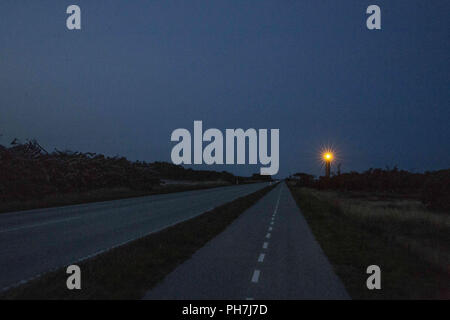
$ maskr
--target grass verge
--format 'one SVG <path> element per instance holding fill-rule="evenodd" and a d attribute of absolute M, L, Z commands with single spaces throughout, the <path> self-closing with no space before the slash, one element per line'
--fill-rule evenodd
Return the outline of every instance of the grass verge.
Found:
<path fill-rule="evenodd" d="M 68 290 L 66 286 L 67 275 L 65 267 L 0 294 L 0 299 L 139 299 L 149 290 L 180 264 L 189 258 L 196 251 L 221 232 L 244 211 L 249 208 L 276 186 L 266 187 L 258 191 L 225 204 L 194 218 L 152 234 L 79 263 L 82 276 L 82 290 Z"/>
<path fill-rule="evenodd" d="M 290 190 L 319 243 L 353 299 L 450 299 L 450 274 L 422 259 L 414 252 L 400 245 L 397 241 L 393 241 L 394 235 L 383 232 L 383 223 L 387 230 L 392 231 L 385 219 L 359 219 L 356 215 L 347 214 L 342 207 L 335 202 L 319 197 L 311 190 L 290 186 Z M 367 275 L 366 268 L 374 264 L 380 266 L 382 290 L 368 290 L 366 286 Z"/>

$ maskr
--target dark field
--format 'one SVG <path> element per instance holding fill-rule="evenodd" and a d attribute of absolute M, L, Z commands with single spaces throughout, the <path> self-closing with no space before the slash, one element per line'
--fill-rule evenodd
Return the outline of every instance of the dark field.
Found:
<path fill-rule="evenodd" d="M 395 197 L 389 199 L 372 196 L 368 193 L 360 193 L 325 191 L 296 187 L 292 182 L 290 188 L 292 193 L 319 242 L 338 275 L 342 280 L 353 299 L 450 299 L 450 246 L 450 216 L 430 211 L 420 201 Z M 366 267 L 374 264 L 381 267 L 381 290 L 367 290 L 366 285 Z"/>

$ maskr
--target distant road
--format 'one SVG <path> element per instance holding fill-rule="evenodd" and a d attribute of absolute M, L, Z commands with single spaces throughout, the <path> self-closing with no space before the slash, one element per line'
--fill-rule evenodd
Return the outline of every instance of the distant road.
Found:
<path fill-rule="evenodd" d="M 193 191 L 175 193 L 77 205 L 55 208 L 31 210 L 11 213 L 0 214 L 0 291 L 23 280 L 27 280 L 49 271 L 75 262 L 162 229 L 182 221 L 192 218 L 206 211 L 242 196 L 252 193 L 268 185 L 267 182 L 258 184 L 240 185 Z"/>
<path fill-rule="evenodd" d="M 349 295 L 318 244 L 286 185 L 282 183 L 241 215 L 224 231 L 200 249 L 188 260 L 179 266 L 158 285 L 146 294 L 145 299 L 348 299 Z"/>

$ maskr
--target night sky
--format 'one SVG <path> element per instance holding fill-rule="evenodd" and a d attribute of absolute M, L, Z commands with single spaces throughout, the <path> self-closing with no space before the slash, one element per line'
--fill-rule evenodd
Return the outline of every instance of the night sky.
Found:
<path fill-rule="evenodd" d="M 36 139 L 45 147 L 125 156 L 131 160 L 170 161 L 170 133 L 177 128 L 193 129 L 193 120 L 202 120 L 204 129 L 211 128 L 280 128 L 280 177 L 300 171 L 318 174 L 322 170 L 317 153 L 323 146 L 332 145 L 338 152 L 343 172 L 398 165 L 399 168 L 418 171 L 448 168 L 450 164 L 450 67 L 450 1 L 361 1 L 316 1 L 183 1 L 1 0 L 0 5 L 0 135 L 0 144 L 7 145 L 13 138 Z M 82 12 L 82 31 L 69 31 L 66 27 L 66 7 L 71 4 L 80 5 Z M 369 31 L 366 27 L 366 7 L 372 4 L 380 5 L 382 12 L 382 31 Z M 214 166 L 208 168 L 246 175 L 259 171 L 260 165 Z"/>

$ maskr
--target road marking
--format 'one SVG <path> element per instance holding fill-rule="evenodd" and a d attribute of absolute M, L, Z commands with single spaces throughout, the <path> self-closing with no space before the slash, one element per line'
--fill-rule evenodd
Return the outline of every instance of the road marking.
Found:
<path fill-rule="evenodd" d="M 40 223 L 36 223 L 28 225 L 17 227 L 12 227 L 14 228 L 0 230 L 0 233 L 4 233 L 18 231 L 26 229 L 34 228 L 54 224 L 67 222 L 69 221 L 82 219 L 88 216 L 84 214 L 73 217 L 56 219 Z M 106 213 L 105 211 L 101 211 L 94 214 L 89 214 L 89 217 L 100 215 L 105 215 Z M 210 208 L 196 215 L 196 216 L 207 212 L 216 208 L 211 206 Z M 32 210 L 48 210 L 53 211 L 53 209 L 58 209 L 59 207 L 55 208 L 51 208 L 35 209 Z M 172 200 L 167 200 L 167 202 L 172 202 L 178 200 L 174 199 Z M 104 209 L 102 205 L 97 209 Z M 13 212 L 10 214 L 20 213 L 21 211 L 17 212 Z M 129 200 L 127 199 L 117 199 L 120 200 Z M 79 206 L 84 206 L 87 204 L 83 204 Z M 68 207 L 68 210 L 73 209 Z M 77 207 L 80 205 L 73 205 Z M 118 200 L 112 200 L 113 202 Z M 111 201 L 106 201 L 109 202 Z"/>
<path fill-rule="evenodd" d="M 269 227 L 268 231 L 272 231 L 274 229 L 271 227 Z"/>
<path fill-rule="evenodd" d="M 271 221 L 270 224 L 273 225 L 274 225 L 274 221 Z"/>
<path fill-rule="evenodd" d="M 259 281 L 260 271 L 261 270 L 255 270 L 252 277 L 251 282 L 256 283 Z"/>
<path fill-rule="evenodd" d="M 258 262 L 263 262 L 265 255 L 264 253 L 261 253 L 258 259 Z"/>
<path fill-rule="evenodd" d="M 249 297 L 244 300 L 254 300 L 254 298 Z"/>
<path fill-rule="evenodd" d="M 266 238 L 270 239 L 269 238 L 271 237 L 271 233 L 267 233 Z"/>
<path fill-rule="evenodd" d="M 280 190 L 277 201 L 276 206 L 274 212 L 274 214 L 277 213 L 277 212 L 279 205 L 280 198 L 282 190 L 280 187 Z"/>
<path fill-rule="evenodd" d="M 268 242 L 264 242 L 263 245 L 263 249 L 267 249 L 268 247 Z"/>
<path fill-rule="evenodd" d="M 80 258 L 74 261 L 73 264 L 76 264 L 83 261 L 118 247 L 120 247 L 144 237 L 162 230 L 173 226 L 191 219 L 192 218 L 188 218 L 175 222 L 171 224 L 158 229 L 152 231 L 143 235 L 138 236 L 125 241 L 114 245 L 107 248 L 102 249 L 93 253 Z M 18 281 L 6 287 L 0 288 L 0 293 L 19 286 L 26 283 L 39 278 L 47 273 L 53 272 L 63 267 L 64 266 L 58 266 L 50 269 L 42 273 L 40 273 L 29 278 Z M 195 215 L 197 216 L 202 214 L 202 212 Z M 4 231 L 0 231 L 3 232 L 10 231 L 8 230 Z"/>
<path fill-rule="evenodd" d="M 131 242 L 186 221 L 196 217 L 208 211 L 207 209 L 186 218 L 173 223 L 151 231 L 138 236 L 87 255 L 77 259 L 71 264 L 76 264 L 110 250 L 127 244 Z M 89 213 L 89 217 L 100 215 L 105 215 L 109 213 L 106 209 L 109 209 L 108 205 L 112 203 L 120 203 L 127 207 L 129 203 L 133 204 L 142 203 L 151 203 L 163 201 L 170 202 L 175 202 L 180 199 L 152 199 L 150 202 L 147 198 L 150 196 L 144 196 L 142 201 L 136 202 L 135 198 L 104 201 L 97 203 L 93 209 L 104 209 L 107 211 L 101 211 L 97 213 Z M 78 216 L 47 221 L 45 222 L 0 230 L 0 233 L 12 232 L 25 229 L 38 227 L 56 223 L 60 223 L 84 218 L 85 215 L 81 216 Z M 7 286 L 0 288 L 0 293 L 19 286 L 41 277 L 46 274 L 56 271 L 65 266 L 63 265 L 59 265 L 42 272 L 21 280 Z M 6 217 L 20 215 L 26 212 L 35 212 L 40 213 L 46 211 L 51 213 L 56 212 L 62 208 L 60 207 L 56 207 L 52 208 L 47 208 L 26 210 L 6 213 L 2 214 L 2 217 Z M 92 203 L 87 203 L 85 204 L 71 205 L 67 207 L 67 213 L 71 213 L 76 212 L 81 209 L 91 209 Z M 244 189 L 243 196 L 249 193 Z M 216 187 L 216 191 L 220 189 Z M 236 200 L 234 198 L 229 201 Z M 209 210 L 216 208 L 212 207 Z"/>
<path fill-rule="evenodd" d="M 17 227 L 9 229 L 0 230 L 0 233 L 3 233 L 17 231 L 25 229 L 38 227 L 52 224 L 57 223 L 69 221 L 83 218 L 83 216 L 76 216 L 78 217 L 73 217 L 69 218 L 59 219 L 46 222 L 28 225 L 20 227 Z"/>

